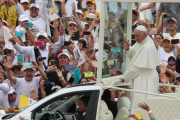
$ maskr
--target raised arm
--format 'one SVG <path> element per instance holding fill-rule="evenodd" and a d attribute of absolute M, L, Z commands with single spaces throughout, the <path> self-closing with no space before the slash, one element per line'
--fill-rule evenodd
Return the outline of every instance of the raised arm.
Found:
<path fill-rule="evenodd" d="M 11 69 L 13 68 L 13 65 L 12 65 L 14 58 L 12 58 L 9 60 L 10 61 L 6 63 L 6 67 L 7 77 L 13 84 L 16 84 L 17 80 L 16 77 L 13 76 L 12 73 Z"/>
<path fill-rule="evenodd" d="M 149 9 L 155 7 L 156 3 L 152 2 L 154 3 L 150 3 L 145 6 L 141 7 L 140 10 L 141 11 L 145 11 L 143 10 Z"/>
<path fill-rule="evenodd" d="M 39 72 L 41 77 L 40 80 L 45 80 L 47 78 L 46 74 L 43 69 L 40 69 L 42 68 L 38 66 L 37 62 L 33 61 L 31 63 L 33 64 L 33 68 L 37 69 Z"/>
<path fill-rule="evenodd" d="M 65 8 L 65 0 L 59 0 L 61 3 L 61 12 L 63 16 L 67 16 L 67 14 Z"/>
<path fill-rule="evenodd" d="M 32 46 L 27 46 L 29 47 L 25 46 L 21 46 L 17 43 L 15 41 L 13 38 L 10 38 L 9 41 L 12 42 L 13 45 L 16 50 L 21 54 L 33 55 L 32 54 L 33 51 L 34 53 L 34 47 Z M 30 56 L 32 58 L 35 56 Z"/>
<path fill-rule="evenodd" d="M 22 7 L 19 3 L 18 0 L 14 0 L 15 6 L 16 9 L 19 15 L 25 14 L 25 12 Z"/>
<path fill-rule="evenodd" d="M 162 12 L 160 11 L 157 12 L 156 21 L 156 28 L 158 29 L 159 28 L 160 18 Z"/>

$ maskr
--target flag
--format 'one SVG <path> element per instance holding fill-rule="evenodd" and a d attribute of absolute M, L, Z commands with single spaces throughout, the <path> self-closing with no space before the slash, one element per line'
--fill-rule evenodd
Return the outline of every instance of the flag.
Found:
<path fill-rule="evenodd" d="M 141 112 L 139 112 L 134 114 L 128 115 L 129 116 L 124 115 L 124 118 L 132 118 L 130 117 L 135 118 L 138 120 L 143 120 L 143 118 Z"/>
<path fill-rule="evenodd" d="M 50 22 L 59 18 L 60 18 L 58 15 L 58 9 L 56 5 L 55 7 L 50 10 L 47 16 L 47 18 L 49 21 Z"/>
<path fill-rule="evenodd" d="M 30 98 L 23 95 L 19 95 L 19 107 L 20 109 L 31 105 L 35 103 L 36 101 Z"/>

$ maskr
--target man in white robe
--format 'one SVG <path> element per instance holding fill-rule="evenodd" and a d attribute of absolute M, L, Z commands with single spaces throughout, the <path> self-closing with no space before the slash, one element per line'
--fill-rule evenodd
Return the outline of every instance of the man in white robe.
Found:
<path fill-rule="evenodd" d="M 126 40 L 125 45 L 125 50 L 126 57 L 130 58 L 131 60 L 129 67 L 122 76 L 121 74 L 120 76 L 120 80 L 127 82 L 130 82 L 132 79 L 133 81 L 133 90 L 145 91 L 146 92 L 158 93 L 158 85 L 159 77 L 157 72 L 156 71 L 156 66 L 159 66 L 159 59 L 157 50 L 153 41 L 147 34 L 147 29 L 143 26 L 138 26 L 134 31 L 136 42 L 131 48 L 130 45 Z M 133 92 L 135 93 L 132 93 L 131 106 L 131 113 L 142 112 L 141 110 L 142 109 L 138 107 L 138 103 L 144 102 L 150 95 L 145 94 L 141 94 L 137 93 Z"/>

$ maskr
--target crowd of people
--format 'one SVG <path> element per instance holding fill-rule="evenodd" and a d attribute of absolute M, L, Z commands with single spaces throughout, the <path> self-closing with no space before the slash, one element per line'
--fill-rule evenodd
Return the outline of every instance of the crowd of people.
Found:
<path fill-rule="evenodd" d="M 0 108 L 8 109 L 12 111 L 16 108 L 18 108 L 19 95 L 21 94 L 37 101 L 65 87 L 68 87 L 73 85 L 96 81 L 97 73 L 97 63 L 99 43 L 100 19 L 100 12 L 96 10 L 96 1 L 92 0 L 87 0 L 85 6 L 82 4 L 83 0 L 72 1 L 58 0 L 41 0 L 43 1 L 35 0 L 0 0 L 0 52 L 1 56 L 0 69 Z M 134 45 L 136 41 L 134 37 L 134 31 L 138 25 L 143 25 L 148 29 L 148 34 L 154 41 L 160 60 L 159 66 L 157 66 L 157 71 L 159 74 L 159 83 L 180 85 L 180 80 L 179 76 L 180 70 L 178 67 L 180 63 L 180 49 L 178 45 L 179 43 L 180 34 L 178 33 L 180 20 L 178 15 L 179 3 L 133 3 L 132 16 L 132 39 L 130 44 L 124 46 L 124 42 L 126 38 L 126 33 L 125 35 L 127 20 L 127 10 L 123 10 L 121 3 L 113 4 L 108 3 L 106 7 L 107 15 L 105 20 L 105 24 L 103 60 L 103 68 L 102 77 L 121 75 L 123 70 L 124 52 Z M 159 93 L 177 92 L 177 88 L 169 87 L 159 86 Z M 48 19 L 47 17 L 49 13 L 55 6 L 57 6 L 59 18 L 54 19 L 54 17 Z M 117 12 L 113 12 L 112 6 L 116 4 Z M 67 4 L 69 5 L 67 9 Z"/>

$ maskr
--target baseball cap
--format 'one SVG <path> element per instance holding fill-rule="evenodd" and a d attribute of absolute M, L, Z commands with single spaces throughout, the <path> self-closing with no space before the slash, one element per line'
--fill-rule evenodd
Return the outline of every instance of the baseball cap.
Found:
<path fill-rule="evenodd" d="M 97 17 L 98 16 L 92 13 L 89 13 L 86 17 L 85 19 L 89 18 L 96 19 Z"/>
<path fill-rule="evenodd" d="M 83 15 L 83 13 L 81 9 L 79 9 L 75 12 L 78 13 L 79 13 Z"/>
<path fill-rule="evenodd" d="M 167 40 L 171 42 L 172 41 L 167 38 L 165 38 L 161 41 L 163 42 Z"/>
<path fill-rule="evenodd" d="M 3 48 L 3 52 L 5 49 L 12 50 L 14 51 L 14 49 L 12 45 L 8 44 L 9 45 L 5 45 Z"/>
<path fill-rule="evenodd" d="M 68 25 L 69 26 L 71 24 L 76 24 L 74 25 L 78 26 L 76 22 L 70 21 Z"/>
<path fill-rule="evenodd" d="M 24 71 L 27 69 L 33 69 L 34 72 L 35 70 L 35 68 L 31 68 L 33 67 L 29 68 L 23 68 L 23 72 Z"/>
<path fill-rule="evenodd" d="M 41 31 L 38 33 L 37 34 L 36 38 L 40 37 L 38 36 L 43 36 L 47 38 L 48 38 L 48 36 L 46 32 L 42 31 Z"/>
<path fill-rule="evenodd" d="M 21 0 L 20 3 L 25 3 L 25 2 L 29 3 L 29 0 Z"/>
<path fill-rule="evenodd" d="M 4 20 L 1 21 L 6 24 L 7 27 L 7 22 Z"/>
<path fill-rule="evenodd" d="M 167 23 L 171 20 L 175 22 L 177 25 L 178 23 L 176 19 L 172 17 L 173 18 L 168 19 L 167 22 Z"/>
<path fill-rule="evenodd" d="M 21 21 L 22 22 L 27 20 L 28 22 L 29 20 L 29 19 L 28 15 L 24 14 L 23 14 L 19 16 L 19 21 Z"/>
<path fill-rule="evenodd" d="M 67 56 L 70 61 L 70 57 L 68 53 L 60 53 L 58 56 L 58 58 L 63 55 Z"/>
<path fill-rule="evenodd" d="M 32 4 L 30 7 L 30 8 L 35 7 L 39 9 L 39 5 L 35 4 Z"/>
<path fill-rule="evenodd" d="M 17 93 L 13 87 L 10 87 L 10 91 L 7 93 L 10 94 Z"/>
<path fill-rule="evenodd" d="M 88 44 L 87 40 L 84 38 L 80 38 L 79 41 L 85 41 L 86 43 L 87 44 Z"/>
<path fill-rule="evenodd" d="M 85 3 L 88 4 L 86 3 L 90 2 L 96 5 L 96 4 L 95 0 L 89 0 Z"/>

